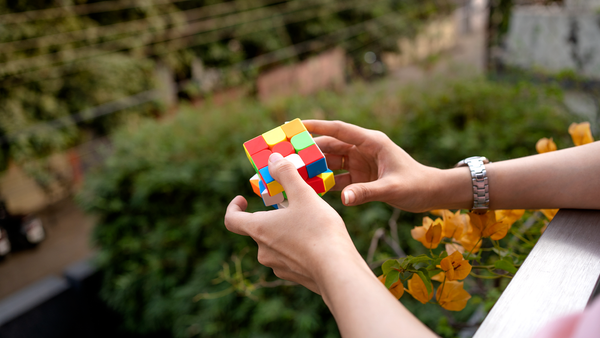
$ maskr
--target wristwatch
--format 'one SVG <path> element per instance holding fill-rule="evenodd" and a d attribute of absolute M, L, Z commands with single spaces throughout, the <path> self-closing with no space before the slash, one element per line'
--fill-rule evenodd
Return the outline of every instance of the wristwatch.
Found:
<path fill-rule="evenodd" d="M 489 190 L 487 174 L 485 167 L 485 164 L 491 163 L 486 157 L 480 156 L 474 156 L 462 160 L 457 163 L 455 167 L 463 167 L 468 166 L 471 173 L 474 199 L 472 208 L 475 212 L 484 213 L 489 209 Z"/>

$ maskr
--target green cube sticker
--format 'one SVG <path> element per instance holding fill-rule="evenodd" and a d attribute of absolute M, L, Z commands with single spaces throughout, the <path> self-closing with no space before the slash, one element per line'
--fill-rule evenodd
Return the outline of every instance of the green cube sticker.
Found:
<path fill-rule="evenodd" d="M 316 143 L 308 132 L 309 131 L 305 131 L 292 137 L 291 142 L 292 146 L 293 146 L 296 152 L 298 152 Z"/>

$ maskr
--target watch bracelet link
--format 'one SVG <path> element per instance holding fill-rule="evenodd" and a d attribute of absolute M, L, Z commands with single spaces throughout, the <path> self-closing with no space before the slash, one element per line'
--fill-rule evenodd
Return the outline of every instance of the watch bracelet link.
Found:
<path fill-rule="evenodd" d="M 472 210 L 476 210 L 481 212 L 489 210 L 489 188 L 487 174 L 485 167 L 485 164 L 490 163 L 487 158 L 480 156 L 473 156 L 465 159 L 459 162 L 456 167 L 468 166 L 470 171 L 473 189 L 473 205 Z"/>

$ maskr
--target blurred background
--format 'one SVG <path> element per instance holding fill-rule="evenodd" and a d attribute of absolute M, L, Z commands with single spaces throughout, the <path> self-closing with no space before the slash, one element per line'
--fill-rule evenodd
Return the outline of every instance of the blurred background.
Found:
<path fill-rule="evenodd" d="M 247 182 L 253 171 L 242 150 L 242 143 L 293 118 L 339 119 L 384 132 L 422 163 L 446 169 L 465 157 L 481 154 L 495 161 L 534 154 L 537 139 L 552 136 L 560 149 L 572 146 L 567 130 L 571 122 L 590 121 L 594 135 L 598 135 L 600 115 L 600 0 L 376 0 L 372 1 L 336 0 L 112 0 L 108 1 L 58 0 L 0 1 L 0 337 L 230 337 L 339 337 L 335 322 L 319 296 L 281 280 L 256 262 L 256 247 L 252 240 L 226 232 L 222 222 L 226 204 L 237 194 L 248 196 L 251 210 L 265 210 Z M 356 245 L 378 275 L 382 260 L 424 250 L 408 234 L 424 215 L 399 212 L 379 203 L 344 209 L 336 192 L 323 197 L 344 217 Z M 442 337 L 471 337 L 506 284 L 470 285 L 473 298 L 463 312 L 451 313 L 405 298 L 401 301 Z"/>

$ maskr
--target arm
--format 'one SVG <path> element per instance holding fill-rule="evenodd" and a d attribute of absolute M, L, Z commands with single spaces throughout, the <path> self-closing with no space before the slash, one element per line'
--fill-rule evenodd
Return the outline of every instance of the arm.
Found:
<path fill-rule="evenodd" d="M 397 208 L 415 212 L 436 209 L 470 209 L 473 202 L 471 179 L 468 168 L 458 168 L 442 170 L 421 165 L 383 134 L 338 121 L 319 121 L 311 120 L 304 123 L 311 132 L 326 136 L 317 138 L 318 144 L 326 154 L 328 162 L 333 169 L 347 169 L 348 173 L 336 176 L 336 190 L 342 190 L 342 201 L 347 205 L 355 205 L 371 201 L 383 201 Z M 491 209 L 562 208 L 600 209 L 600 141 L 582 146 L 511 160 L 486 164 L 489 183 Z M 340 167 L 344 156 L 345 168 Z"/>
<path fill-rule="evenodd" d="M 261 264 L 271 267 L 278 277 L 299 283 L 321 295 L 333 314 L 343 337 L 436 337 L 401 304 L 397 301 L 375 276 L 355 248 L 343 222 L 339 215 L 304 182 L 293 165 L 278 154 L 273 154 L 270 159 L 269 168 L 274 178 L 283 185 L 289 200 L 289 208 L 262 212 L 246 213 L 247 201 L 239 195 L 229 204 L 225 218 L 225 225 L 230 231 L 243 235 L 251 236 L 258 244 L 258 259 Z"/>

